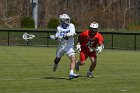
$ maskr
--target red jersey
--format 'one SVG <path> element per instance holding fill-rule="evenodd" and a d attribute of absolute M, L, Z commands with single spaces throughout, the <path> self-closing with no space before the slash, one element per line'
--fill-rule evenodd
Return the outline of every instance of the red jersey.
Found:
<path fill-rule="evenodd" d="M 91 31 L 87 30 L 83 32 L 79 35 L 79 39 L 81 47 L 83 47 L 87 48 L 85 47 L 89 48 L 86 46 L 92 46 L 90 47 L 96 48 L 97 45 L 101 46 L 99 45 L 103 44 L 104 39 L 103 38 L 101 34 L 97 32 L 96 34 L 92 36 L 91 37 L 90 32 Z"/>
<path fill-rule="evenodd" d="M 85 62 L 85 61 L 88 57 L 88 56 L 96 58 L 96 53 L 95 49 L 94 51 L 90 51 L 91 48 L 96 48 L 97 45 L 101 46 L 99 45 L 103 44 L 104 39 L 103 38 L 101 34 L 97 32 L 92 36 L 91 37 L 90 32 L 91 31 L 87 30 L 85 31 L 80 34 L 78 39 L 80 43 L 81 47 L 80 56 L 80 60 L 81 62 Z"/>

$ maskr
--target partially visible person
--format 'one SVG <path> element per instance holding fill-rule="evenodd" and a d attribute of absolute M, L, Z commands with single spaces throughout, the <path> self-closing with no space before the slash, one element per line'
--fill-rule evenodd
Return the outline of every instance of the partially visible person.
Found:
<path fill-rule="evenodd" d="M 60 21 L 60 25 L 57 27 L 57 31 L 55 35 L 50 35 L 50 38 L 53 39 L 58 40 L 59 43 L 58 46 L 56 53 L 56 58 L 55 56 L 54 62 L 53 71 L 56 71 L 57 68 L 62 56 L 66 53 L 68 56 L 71 62 L 70 65 L 70 69 L 69 78 L 72 79 L 78 77 L 79 75 L 74 73 L 75 66 L 76 60 L 76 55 L 74 49 L 74 35 L 76 35 L 75 31 L 75 27 L 74 24 L 70 23 L 70 19 L 69 15 L 65 14 L 63 14 L 59 16 Z"/>
<path fill-rule="evenodd" d="M 97 53 L 101 53 L 101 52 L 104 48 L 104 43 L 103 45 L 104 40 L 102 35 L 98 32 L 98 23 L 94 22 L 92 22 L 89 27 L 89 29 L 84 31 L 81 33 L 80 34 L 78 37 L 78 42 L 76 48 L 77 50 L 80 54 L 80 60 L 76 63 L 76 67 L 75 67 L 78 72 L 79 70 L 79 66 L 85 65 L 84 64 L 85 62 L 88 57 L 89 57 L 91 61 L 91 66 L 90 64 L 89 69 L 87 73 L 87 77 L 93 77 L 93 72 L 96 66 L 97 60 Z"/>

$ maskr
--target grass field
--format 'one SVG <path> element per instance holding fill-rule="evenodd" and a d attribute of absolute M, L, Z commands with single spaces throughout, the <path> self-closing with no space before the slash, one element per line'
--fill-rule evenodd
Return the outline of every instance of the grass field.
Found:
<path fill-rule="evenodd" d="M 140 51 L 118 50 L 107 50 L 105 49 L 102 53 L 98 55 L 98 63 L 94 73 L 95 78 L 87 78 L 86 75 L 90 62 L 88 59 L 86 63 L 84 66 L 80 67 L 80 71 L 75 73 L 80 73 L 81 77 L 70 80 L 68 79 L 69 69 L 69 60 L 66 55 L 63 57 L 56 72 L 52 72 L 52 67 L 56 49 L 54 48 L 43 47 L 13 46 L 0 46 L 0 93 L 140 93 Z M 77 53 L 77 57 L 78 59 L 78 55 Z"/>

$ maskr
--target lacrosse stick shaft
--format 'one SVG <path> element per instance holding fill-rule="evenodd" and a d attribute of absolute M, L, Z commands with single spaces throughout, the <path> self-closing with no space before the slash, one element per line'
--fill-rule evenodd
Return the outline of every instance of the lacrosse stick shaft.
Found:
<path fill-rule="evenodd" d="M 45 37 L 40 37 L 43 38 L 50 38 L 50 36 L 43 36 Z"/>

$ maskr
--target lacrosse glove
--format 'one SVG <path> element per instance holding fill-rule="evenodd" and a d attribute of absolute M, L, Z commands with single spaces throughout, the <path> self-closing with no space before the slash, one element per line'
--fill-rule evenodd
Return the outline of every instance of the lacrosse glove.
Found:
<path fill-rule="evenodd" d="M 101 45 L 96 48 L 96 52 L 98 53 L 102 53 L 100 52 L 104 49 L 104 45 L 103 44 Z"/>
<path fill-rule="evenodd" d="M 55 35 L 50 35 L 50 39 L 56 40 L 54 39 L 56 39 Z"/>
<path fill-rule="evenodd" d="M 81 45 L 77 44 L 76 47 L 76 49 L 79 53 L 81 50 Z"/>

